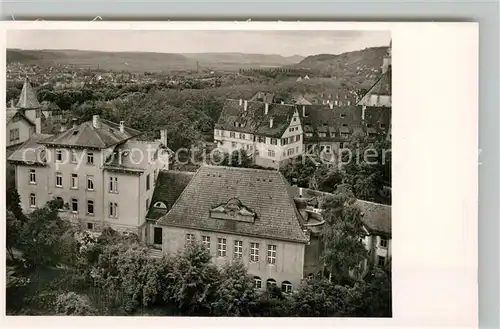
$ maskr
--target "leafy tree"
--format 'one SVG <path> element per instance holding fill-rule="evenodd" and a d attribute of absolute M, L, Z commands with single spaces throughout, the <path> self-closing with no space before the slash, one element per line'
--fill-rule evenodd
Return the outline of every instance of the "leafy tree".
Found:
<path fill-rule="evenodd" d="M 56 313 L 63 315 L 82 316 L 87 316 L 96 315 L 97 311 L 95 309 L 91 304 L 90 299 L 86 296 L 78 294 L 74 292 L 69 292 L 58 295 L 55 304 L 55 309 Z"/>
<path fill-rule="evenodd" d="M 175 257 L 172 272 L 168 275 L 172 283 L 164 293 L 164 299 L 173 301 L 181 313 L 185 315 L 205 315 L 210 314 L 211 304 L 215 301 L 219 278 L 219 272 L 215 266 L 210 262 L 211 258 L 209 251 L 201 244 L 194 242 L 186 247 L 186 249 Z"/>
<path fill-rule="evenodd" d="M 322 230 L 322 235 L 324 243 L 324 249 L 323 256 L 326 269 L 332 276 L 333 282 L 344 282 L 352 275 L 359 276 L 362 270 L 361 264 L 368 256 L 366 249 L 361 240 L 364 235 L 360 209 L 351 205 L 353 200 L 344 194 L 338 193 L 325 199 L 323 207 L 324 209 L 323 218 L 326 220 Z"/>
<path fill-rule="evenodd" d="M 6 247 L 9 254 L 11 260 L 15 260 L 14 248 L 19 247 L 20 240 L 22 227 L 23 223 L 16 217 L 12 211 L 7 210 L 6 222 L 7 226 L 6 233 Z"/>
<path fill-rule="evenodd" d="M 48 202 L 43 208 L 37 209 L 28 215 L 25 223 L 23 223 L 20 233 L 21 244 L 20 248 L 28 264 L 32 266 L 47 265 L 56 265 L 62 258 L 64 251 L 60 249 L 62 237 L 65 232 L 69 230 L 69 224 L 60 218 L 58 211 L 62 207 L 62 203 L 56 199 Z"/>
<path fill-rule="evenodd" d="M 217 294 L 215 300 L 212 304 L 212 315 L 223 316 L 240 316 L 249 315 L 250 309 L 255 302 L 256 296 L 254 284 L 245 267 L 241 261 L 236 261 L 226 265 L 222 268 L 221 273 L 220 283 L 217 290 Z"/>
<path fill-rule="evenodd" d="M 308 157 L 303 156 L 299 156 L 291 161 L 284 167 L 280 171 L 290 184 L 300 187 L 308 188 L 311 184 L 311 180 L 317 169 L 317 164 Z"/>
<path fill-rule="evenodd" d="M 293 314 L 306 317 L 337 317 L 352 316 L 361 300 L 362 293 L 357 285 L 353 287 L 339 285 L 324 279 L 317 280 L 315 279 L 309 279 L 304 281 L 297 292 L 292 295 Z"/>
<path fill-rule="evenodd" d="M 362 302 L 357 307 L 356 312 L 356 316 L 361 317 L 388 317 L 392 316 L 392 293 L 391 272 L 375 267 L 371 271 L 365 278 L 365 282 L 361 283 L 361 289 L 362 294 L 361 299 Z"/>

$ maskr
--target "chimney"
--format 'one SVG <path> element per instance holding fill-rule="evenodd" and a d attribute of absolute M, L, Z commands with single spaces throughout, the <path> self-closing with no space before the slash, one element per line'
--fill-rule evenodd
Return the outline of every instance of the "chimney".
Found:
<path fill-rule="evenodd" d="M 163 146 L 167 147 L 167 129 L 161 129 L 160 132 L 160 141 L 163 145 Z"/>
<path fill-rule="evenodd" d="M 273 118 L 270 118 L 270 128 L 274 127 L 273 126 Z"/>
<path fill-rule="evenodd" d="M 66 130 L 66 126 L 65 125 L 61 125 L 60 130 L 60 132 L 65 132 Z"/>
<path fill-rule="evenodd" d="M 11 99 L 10 104 L 10 108 L 13 109 L 15 108 L 15 103 L 14 99 Z"/>
<path fill-rule="evenodd" d="M 101 128 L 100 118 L 99 115 L 93 115 L 93 127 L 97 129 Z"/>
<path fill-rule="evenodd" d="M 239 101 L 239 105 L 242 106 L 243 102 L 243 101 L 240 97 Z"/>
<path fill-rule="evenodd" d="M 363 105 L 362 108 L 362 117 L 361 115 L 362 120 L 365 120 L 365 116 L 366 106 Z"/>
<path fill-rule="evenodd" d="M 304 104 L 302 107 L 302 116 L 305 117 L 306 117 L 306 108 Z"/>
<path fill-rule="evenodd" d="M 301 186 L 299 189 L 299 197 L 302 198 L 303 196 L 303 189 Z"/>
<path fill-rule="evenodd" d="M 248 101 L 246 100 L 244 100 L 244 111 L 247 111 L 248 103 Z"/>
<path fill-rule="evenodd" d="M 330 102 L 329 105 L 330 109 L 333 109 L 333 103 Z"/>
<path fill-rule="evenodd" d="M 265 115 L 269 114 L 268 113 L 269 108 L 269 104 L 267 103 L 265 103 Z"/>
<path fill-rule="evenodd" d="M 284 101 L 281 101 L 282 106 L 284 103 Z"/>
<path fill-rule="evenodd" d="M 74 118 L 72 120 L 72 127 L 75 128 L 77 127 L 77 120 L 78 119 Z"/>
<path fill-rule="evenodd" d="M 35 119 L 35 133 L 37 134 L 41 134 L 41 117 L 39 117 Z"/>
<path fill-rule="evenodd" d="M 121 133 L 124 133 L 124 121 L 120 121 L 120 125 L 119 128 Z"/>

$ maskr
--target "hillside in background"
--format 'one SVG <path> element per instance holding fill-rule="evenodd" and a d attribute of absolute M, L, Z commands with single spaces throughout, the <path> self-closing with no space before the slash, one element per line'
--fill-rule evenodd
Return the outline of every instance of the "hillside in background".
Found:
<path fill-rule="evenodd" d="M 19 62 L 25 64 L 35 64 L 41 66 L 64 65 L 74 65 L 79 68 L 97 68 L 114 71 L 145 72 L 177 71 L 202 69 L 236 71 L 241 68 L 254 68 L 279 67 L 298 63 L 303 57 L 295 55 L 288 57 L 277 55 L 232 53 L 210 53 L 188 54 L 157 53 L 145 52 L 112 52 L 69 50 L 31 50 L 7 49 L 7 63 Z"/>
<path fill-rule="evenodd" d="M 360 82 L 367 79 L 372 79 L 380 74 L 384 56 L 385 56 L 389 47 L 375 47 L 362 50 L 344 53 L 337 55 L 327 54 L 323 54 L 308 56 L 298 63 L 287 67 L 292 68 L 309 69 L 312 75 L 318 75 L 326 77 L 331 77 L 339 79 L 352 79 L 352 83 Z"/>

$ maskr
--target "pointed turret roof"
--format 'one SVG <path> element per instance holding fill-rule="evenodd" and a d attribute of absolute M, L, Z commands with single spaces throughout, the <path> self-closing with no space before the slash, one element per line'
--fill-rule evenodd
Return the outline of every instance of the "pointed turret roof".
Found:
<path fill-rule="evenodd" d="M 28 78 L 26 78 L 20 95 L 19 101 L 18 101 L 16 106 L 17 108 L 26 109 L 34 109 L 39 108 L 41 107 L 38 101 L 35 93 L 30 83 L 29 82 Z"/>

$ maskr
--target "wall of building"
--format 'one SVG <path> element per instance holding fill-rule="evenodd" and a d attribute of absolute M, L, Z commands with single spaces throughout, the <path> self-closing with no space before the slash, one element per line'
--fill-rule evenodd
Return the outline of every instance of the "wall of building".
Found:
<path fill-rule="evenodd" d="M 194 234 L 197 241 L 201 241 L 202 236 L 210 236 L 210 251 L 213 257 L 212 261 L 220 267 L 224 264 L 233 260 L 234 241 L 237 240 L 243 241 L 243 253 L 242 258 L 243 262 L 247 267 L 250 275 L 261 277 L 264 289 L 266 280 L 270 278 L 275 279 L 278 286 L 284 281 L 290 281 L 295 289 L 299 286 L 304 274 L 304 266 L 305 244 L 272 240 L 242 236 L 230 234 L 201 231 L 174 227 L 163 227 L 163 243 L 162 248 L 164 253 L 173 254 L 184 249 L 186 245 L 186 233 Z M 276 264 L 267 264 L 267 247 L 269 243 L 277 246 L 276 260 Z M 226 243 L 227 257 L 217 257 L 217 238 L 226 238 Z M 250 243 L 259 243 L 259 262 L 250 262 Z M 150 234 L 151 240 L 152 244 L 153 234 Z"/>
<path fill-rule="evenodd" d="M 26 141 L 31 137 L 34 132 L 34 127 L 25 120 L 21 119 L 14 121 L 15 119 L 6 124 L 6 147 L 13 145 L 19 144 Z M 11 141 L 10 138 L 10 131 L 18 128 L 19 132 L 19 139 Z"/>
<path fill-rule="evenodd" d="M 43 207 L 48 200 L 49 202 L 49 194 L 48 177 L 49 169 L 46 167 L 38 166 L 16 165 L 15 171 L 16 179 L 16 185 L 20 198 L 20 204 L 23 211 L 28 213 L 37 208 L 30 207 L 30 194 L 35 193 L 38 208 Z M 30 170 L 35 170 L 36 180 L 36 184 L 30 184 Z"/>

